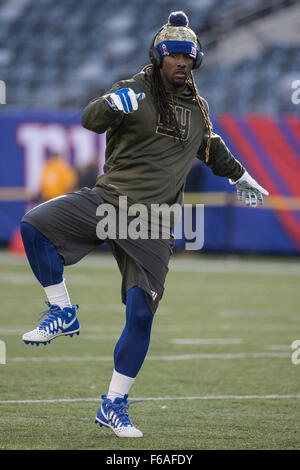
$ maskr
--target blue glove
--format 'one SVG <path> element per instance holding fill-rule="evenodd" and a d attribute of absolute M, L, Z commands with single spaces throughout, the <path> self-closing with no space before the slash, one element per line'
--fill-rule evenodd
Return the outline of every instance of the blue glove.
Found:
<path fill-rule="evenodd" d="M 112 94 L 106 95 L 105 100 L 114 111 L 120 111 L 126 114 L 131 113 L 138 109 L 138 101 L 142 100 L 146 97 L 145 93 L 136 94 L 132 89 L 128 88 L 124 88 L 119 90 Z"/>
<path fill-rule="evenodd" d="M 269 192 L 262 187 L 251 177 L 247 171 L 245 171 L 241 178 L 236 181 L 229 179 L 230 184 L 235 184 L 237 189 L 237 199 L 242 202 L 245 196 L 245 203 L 247 206 L 256 207 L 257 203 L 262 206 L 263 202 L 263 195 L 269 196 Z"/>

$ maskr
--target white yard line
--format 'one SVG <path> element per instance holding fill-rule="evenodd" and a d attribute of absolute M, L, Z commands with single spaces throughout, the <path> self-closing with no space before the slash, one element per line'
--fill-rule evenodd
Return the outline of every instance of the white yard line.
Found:
<path fill-rule="evenodd" d="M 175 338 L 171 340 L 170 341 L 171 344 L 184 345 L 226 345 L 241 344 L 243 340 L 240 338 L 179 338 L 177 339 Z"/>
<path fill-rule="evenodd" d="M 200 334 L 202 334 L 204 330 L 209 331 L 213 330 L 214 334 L 217 330 L 224 331 L 231 333 L 237 329 L 239 334 L 243 331 L 249 332 L 251 330 L 257 330 L 257 324 L 252 322 L 245 325 L 230 324 L 222 325 L 170 325 L 153 324 L 153 334 L 170 333 L 177 333 L 179 334 L 185 331 L 196 333 L 196 327 Z M 109 333 L 113 334 L 120 335 L 123 327 L 123 323 L 119 325 L 113 326 L 105 325 L 101 326 L 97 325 L 93 326 L 84 326 L 81 331 L 81 338 L 86 338 L 86 333 L 99 334 Z M 8 336 L 21 335 L 33 328 L 33 324 L 26 324 L 28 325 L 17 327 L 0 327 L 0 339 L 4 338 L 1 336 Z M 281 323 L 276 324 L 260 325 L 259 327 L 260 331 L 281 331 L 294 332 L 296 327 L 292 324 L 288 325 Z M 103 309 L 105 309 L 105 305 L 103 305 Z"/>
<path fill-rule="evenodd" d="M 90 286 L 92 287 L 97 286 L 101 287 L 108 285 L 111 281 L 100 275 L 96 278 L 92 279 L 90 277 L 79 274 L 74 274 L 70 275 L 66 275 L 65 277 L 68 284 L 76 286 Z M 34 276 L 30 273 L 0 273 L 0 280 L 1 284 L 8 285 L 18 285 L 16 284 L 25 285 L 38 285 L 36 280 Z"/>
<path fill-rule="evenodd" d="M 292 350 L 291 346 L 292 342 L 290 345 L 282 345 L 284 344 L 278 345 L 265 345 L 265 349 L 275 351 L 290 351 Z"/>
<path fill-rule="evenodd" d="M 164 397 L 142 397 L 132 398 L 131 401 L 164 401 L 187 400 L 255 400 L 259 399 L 263 400 L 286 399 L 300 399 L 300 394 L 279 395 L 275 394 L 271 394 L 267 395 L 214 395 L 192 396 L 176 396 L 172 397 L 168 396 Z M 62 403 L 85 402 L 100 402 L 100 397 L 96 398 L 67 398 L 47 399 L 43 399 L 35 400 L 37 399 L 17 400 L 0 400 L 0 404 L 32 404 L 55 403 Z"/>
<path fill-rule="evenodd" d="M 288 358 L 292 354 L 284 352 L 249 352 L 249 353 L 242 352 L 238 353 L 209 353 L 177 355 L 172 355 L 148 356 L 145 360 L 163 361 L 161 360 L 170 361 L 179 361 L 199 359 L 236 359 L 259 358 Z M 112 361 L 114 357 L 110 356 L 45 356 L 25 357 L 7 357 L 7 363 L 32 362 L 76 362 Z M 40 344 L 39 348 L 43 348 L 44 346 Z"/>
<path fill-rule="evenodd" d="M 293 275 L 300 276 L 300 262 L 283 260 L 281 261 L 264 259 L 258 260 L 244 259 L 240 258 L 220 257 L 217 259 L 211 259 L 196 255 L 193 258 L 189 257 L 185 257 L 175 254 L 170 261 L 170 271 L 197 272 L 205 272 L 226 273 L 230 272 L 259 274 L 266 275 Z M 115 260 L 109 253 L 103 254 L 91 254 L 79 262 L 78 266 L 93 268 L 113 268 L 117 267 Z"/>
<path fill-rule="evenodd" d="M 107 334 L 108 335 L 94 334 L 85 334 L 84 337 L 84 339 L 91 340 L 116 340 L 119 338 L 120 334 L 111 335 Z"/>
<path fill-rule="evenodd" d="M 227 272 L 238 273 L 282 276 L 289 275 L 293 275 L 300 276 L 300 263 L 296 261 L 278 260 L 259 259 L 255 260 L 238 258 L 220 257 L 217 259 L 210 259 L 205 256 L 183 257 L 175 254 L 170 261 L 170 271 L 213 273 L 229 273 Z M 71 269 L 76 274 L 76 266 L 84 268 L 107 269 L 118 269 L 115 259 L 110 253 L 94 253 L 87 256 L 73 267 L 67 268 L 66 273 L 72 274 Z M 15 258 L 4 252 L 0 252 L 0 264 L 8 264 L 22 266 L 28 266 L 27 258 Z"/>

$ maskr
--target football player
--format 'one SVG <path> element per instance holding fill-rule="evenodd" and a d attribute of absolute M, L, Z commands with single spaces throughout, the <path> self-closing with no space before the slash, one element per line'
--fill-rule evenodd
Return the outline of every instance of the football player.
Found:
<path fill-rule="evenodd" d="M 106 133 L 106 161 L 103 174 L 98 177 L 93 188 L 85 188 L 51 200 L 34 208 L 25 215 L 21 222 L 21 232 L 29 263 L 36 277 L 43 287 L 48 300 L 48 309 L 43 313 L 40 325 L 23 336 L 25 343 L 46 344 L 58 336 L 79 334 L 78 306 L 71 303 L 63 277 L 64 266 L 74 264 L 103 242 L 96 229 L 104 205 L 114 207 L 118 222 L 121 218 L 120 199 L 125 197 L 129 208 L 134 204 L 143 204 L 149 212 L 153 204 L 182 205 L 185 182 L 195 157 L 203 161 L 216 175 L 228 178 L 231 184 L 235 184 L 240 200 L 245 195 L 246 204 L 252 206 L 263 203 L 263 195 L 269 195 L 248 173 L 242 165 L 231 153 L 220 136 L 213 132 L 207 101 L 200 96 L 193 75 L 193 70 L 199 68 L 203 55 L 200 43 L 184 12 L 172 12 L 167 22 L 155 36 L 150 48 L 151 63 L 130 79 L 117 82 L 105 95 L 95 99 L 88 104 L 82 115 L 82 125 L 94 133 Z M 158 237 L 123 237 L 117 230 L 117 236 L 106 240 L 118 263 L 122 276 L 122 300 L 126 305 L 126 316 L 124 329 L 114 348 L 114 367 L 107 393 L 102 395 L 102 402 L 95 419 L 99 425 L 111 428 L 118 437 L 139 438 L 143 433 L 133 425 L 128 415 L 128 395 L 147 354 L 154 315 L 161 300 L 173 245 L 172 226 L 167 234 L 165 226 L 160 222 Z"/>

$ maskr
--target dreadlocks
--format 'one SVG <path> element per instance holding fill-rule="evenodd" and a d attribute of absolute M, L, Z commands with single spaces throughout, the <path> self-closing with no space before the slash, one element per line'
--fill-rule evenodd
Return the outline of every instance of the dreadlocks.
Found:
<path fill-rule="evenodd" d="M 182 136 L 175 113 L 174 109 L 170 105 L 167 99 L 167 95 L 165 87 L 163 84 L 159 68 L 154 66 L 153 69 L 151 83 L 151 92 L 153 97 L 157 112 L 162 124 L 166 125 L 174 129 L 175 133 L 175 137 L 179 139 L 181 145 L 183 145 Z"/>
<path fill-rule="evenodd" d="M 187 83 L 190 87 L 191 88 L 203 115 L 208 131 L 208 138 L 205 153 L 206 157 L 205 161 L 208 162 L 209 158 L 209 154 L 211 141 L 212 133 L 213 129 L 212 124 L 210 120 L 209 115 L 203 100 L 200 95 L 196 84 L 194 78 L 193 72 L 191 71 L 187 81 Z"/>
<path fill-rule="evenodd" d="M 143 72 L 152 68 L 153 70 L 151 77 L 151 93 L 153 97 L 156 109 L 162 123 L 174 129 L 175 137 L 179 139 L 180 142 L 183 146 L 182 134 L 174 110 L 167 100 L 167 94 L 164 85 L 162 81 L 160 72 L 158 67 L 152 65 L 148 65 L 143 68 Z M 212 131 L 212 125 L 207 110 L 201 97 L 200 97 L 198 89 L 194 79 L 192 70 L 187 80 L 187 84 L 191 89 L 196 99 L 205 121 L 208 132 L 208 138 L 205 152 L 206 158 L 206 162 L 208 162 Z"/>

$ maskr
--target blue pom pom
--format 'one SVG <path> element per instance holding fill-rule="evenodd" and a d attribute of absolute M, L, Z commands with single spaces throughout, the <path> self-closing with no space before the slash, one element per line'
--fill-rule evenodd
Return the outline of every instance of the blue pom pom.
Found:
<path fill-rule="evenodd" d="M 168 18 L 168 24 L 174 26 L 187 26 L 189 25 L 189 21 L 187 15 L 182 11 L 175 11 L 170 14 Z"/>

